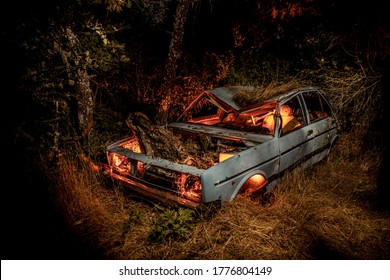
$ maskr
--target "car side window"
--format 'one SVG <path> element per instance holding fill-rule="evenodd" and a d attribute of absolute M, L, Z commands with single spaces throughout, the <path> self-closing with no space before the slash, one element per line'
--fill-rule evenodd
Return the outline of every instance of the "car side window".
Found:
<path fill-rule="evenodd" d="M 329 105 L 318 92 L 314 91 L 310 91 L 312 92 L 304 92 L 303 95 L 305 101 L 309 116 L 309 119 L 311 123 L 322 119 L 325 118 L 331 114 L 331 109 Z"/>
<path fill-rule="evenodd" d="M 305 123 L 301 106 L 297 96 L 293 98 L 284 103 L 280 106 L 280 111 L 279 111 L 282 121 L 282 136 L 298 128 L 305 124 Z"/>

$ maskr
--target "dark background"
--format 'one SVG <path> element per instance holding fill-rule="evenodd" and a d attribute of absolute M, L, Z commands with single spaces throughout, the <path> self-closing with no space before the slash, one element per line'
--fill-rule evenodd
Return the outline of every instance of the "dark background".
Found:
<path fill-rule="evenodd" d="M 46 182 L 36 165 L 36 158 L 30 157 L 28 141 L 21 137 L 19 128 L 28 121 L 35 109 L 32 105 L 32 97 L 28 91 L 20 89 L 21 77 L 32 58 L 31 53 L 27 53 L 21 45 L 24 37 L 35 37 L 36 30 L 45 30 L 46 18 L 56 16 L 56 5 L 66 6 L 63 1 L 7 1 L 2 4 L 1 29 L 1 83 L 2 87 L 1 112 L 2 127 L 1 131 L 2 163 L 1 181 L 2 217 L 2 259 L 98 259 L 102 256 L 99 251 L 84 244 L 80 237 L 73 234 L 64 223 L 62 216 L 53 209 L 47 190 Z M 281 22 L 284 31 L 282 40 L 277 40 L 271 36 L 277 33 L 274 24 L 264 22 L 261 31 L 257 21 L 261 15 L 253 9 L 253 1 L 212 1 L 212 8 L 209 1 L 202 1 L 202 5 L 189 13 L 186 35 L 183 45 L 186 52 L 195 54 L 211 50 L 225 50 L 232 47 L 231 27 L 237 23 L 248 27 L 244 32 L 252 41 L 253 45 L 262 39 L 269 44 L 263 49 L 264 55 L 271 53 L 280 55 L 293 60 L 305 50 L 290 47 L 300 40 L 306 29 L 321 22 L 322 27 L 338 33 L 346 40 L 345 45 L 356 43 L 360 39 L 364 41 L 377 34 L 372 33 L 375 26 L 389 27 L 389 4 L 385 1 L 368 1 L 360 3 L 352 1 L 315 1 L 322 12 L 318 17 L 294 18 Z M 145 47 L 145 52 L 159 59 L 165 59 L 168 50 L 169 36 L 167 32 L 156 29 L 144 29 L 143 35 L 140 39 Z M 380 42 L 384 43 L 381 50 L 385 54 L 378 64 L 378 68 L 383 72 L 384 98 L 384 116 L 388 117 L 389 75 L 389 36 Z M 386 153 L 378 180 L 378 187 L 384 205 L 389 205 L 389 190 L 385 174 L 388 169 L 388 157 Z M 141 24 L 134 27 L 130 33 L 141 33 L 143 28 Z M 388 127 L 386 118 L 381 124 L 383 131 Z M 162 29 L 171 27 L 172 19 Z M 257 32 L 264 38 L 256 37 Z M 388 136 L 383 142 L 388 143 Z M 284 1 L 273 1 L 277 4 Z"/>

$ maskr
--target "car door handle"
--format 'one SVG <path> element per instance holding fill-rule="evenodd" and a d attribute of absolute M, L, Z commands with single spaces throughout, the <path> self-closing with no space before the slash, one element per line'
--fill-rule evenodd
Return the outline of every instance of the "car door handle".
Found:
<path fill-rule="evenodd" d="M 313 134 L 313 130 L 311 129 L 312 130 L 308 130 L 307 133 L 306 137 L 307 137 Z"/>

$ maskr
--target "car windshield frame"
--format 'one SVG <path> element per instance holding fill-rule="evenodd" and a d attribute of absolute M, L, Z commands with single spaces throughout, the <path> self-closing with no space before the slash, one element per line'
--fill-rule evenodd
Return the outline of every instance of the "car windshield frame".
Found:
<path fill-rule="evenodd" d="M 275 113 L 278 102 L 277 100 L 272 100 L 264 102 L 260 102 L 256 104 L 242 108 L 238 105 L 233 105 L 233 98 L 231 93 L 227 96 L 229 104 L 222 100 L 221 96 L 225 96 L 220 91 L 217 97 L 214 92 L 206 91 L 201 94 L 191 103 L 177 120 L 179 122 L 207 125 L 229 129 L 261 134 L 274 135 L 274 129 L 269 129 L 263 126 L 262 125 L 262 121 L 268 116 Z M 204 116 L 200 113 L 203 109 Z M 210 109 L 214 106 L 214 110 Z"/>

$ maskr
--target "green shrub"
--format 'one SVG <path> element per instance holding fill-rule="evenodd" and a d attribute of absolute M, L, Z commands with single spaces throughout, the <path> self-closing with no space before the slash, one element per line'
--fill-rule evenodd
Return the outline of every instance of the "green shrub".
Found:
<path fill-rule="evenodd" d="M 167 209 L 159 215 L 156 219 L 152 221 L 152 230 L 150 234 L 150 240 L 157 242 L 166 242 L 175 239 L 177 240 L 186 239 L 189 237 L 191 231 L 191 227 L 193 219 L 193 211 L 189 209 L 184 208 L 180 208 L 176 210 Z"/>

